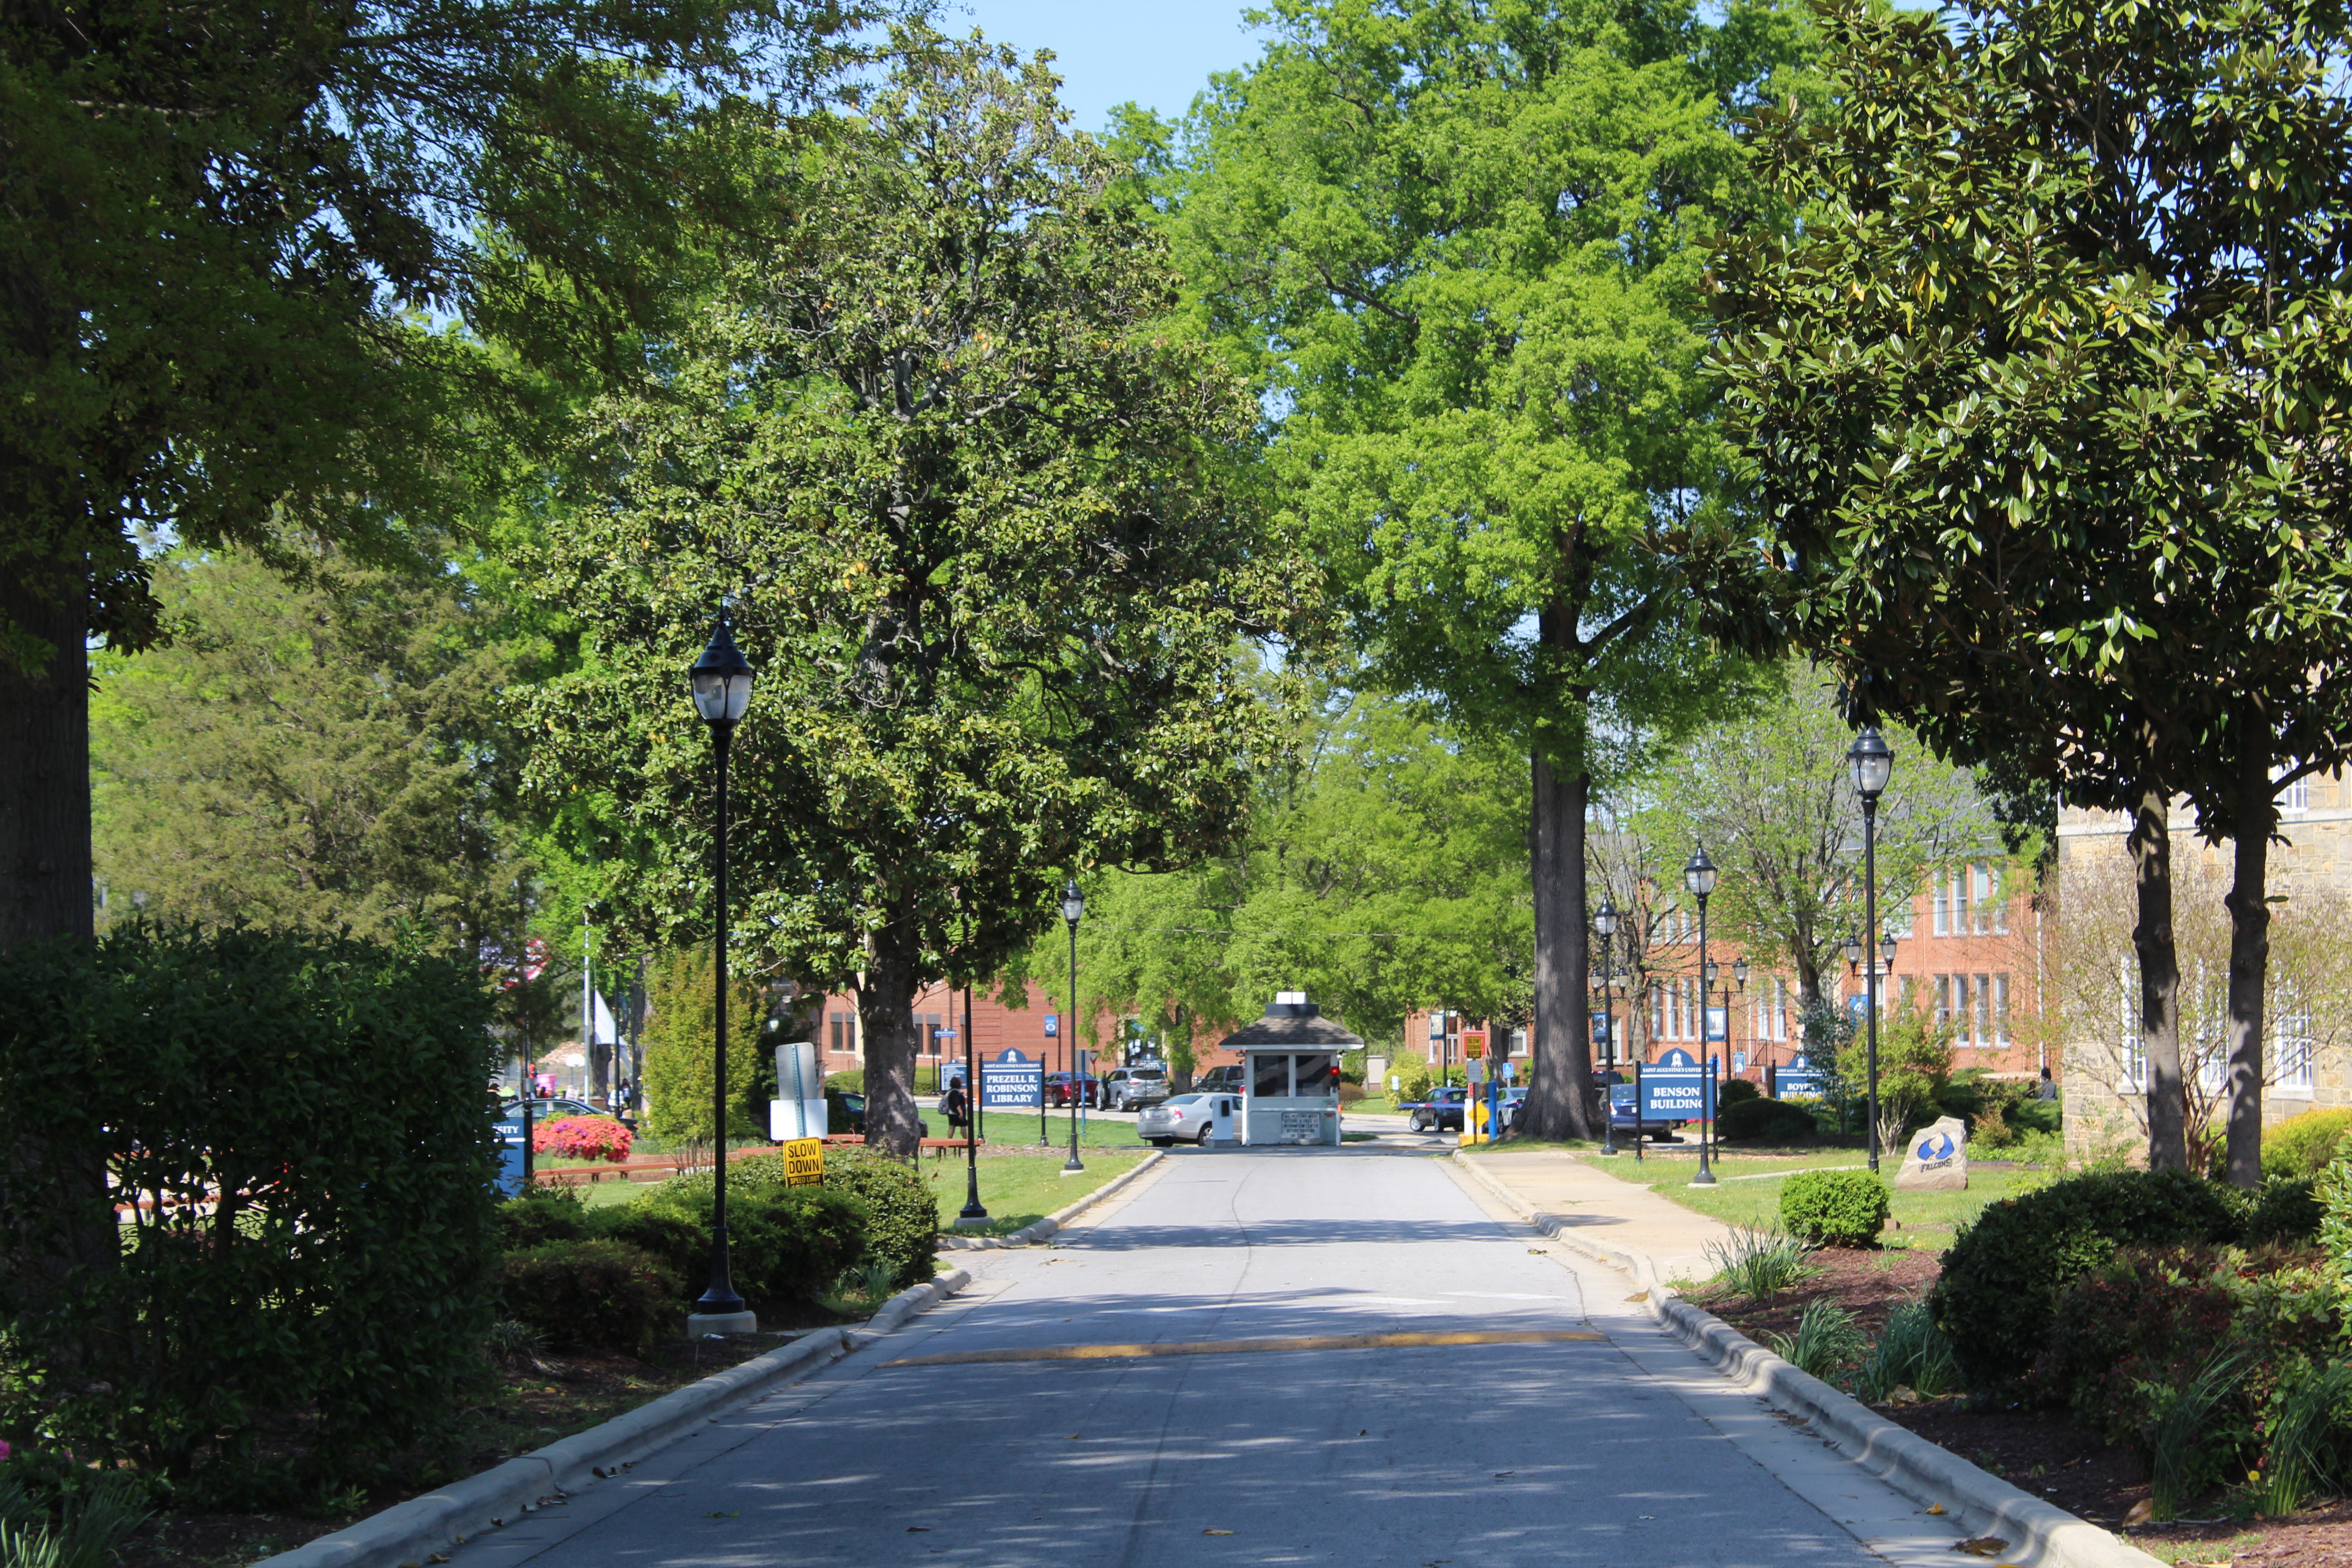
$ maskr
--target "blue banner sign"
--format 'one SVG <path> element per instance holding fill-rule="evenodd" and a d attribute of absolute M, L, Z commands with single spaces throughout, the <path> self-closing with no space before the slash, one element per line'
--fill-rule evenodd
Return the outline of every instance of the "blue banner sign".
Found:
<path fill-rule="evenodd" d="M 1044 1062 L 1026 1058 L 1018 1049 L 1007 1049 L 993 1060 L 982 1060 L 979 1065 L 981 1083 L 980 1105 L 984 1109 L 1039 1108 L 1043 1101 Z"/>
<path fill-rule="evenodd" d="M 1774 1074 L 1776 1090 L 1779 1097 L 1785 1098 L 1794 1095 L 1819 1095 L 1822 1091 L 1820 1075 L 1809 1065 L 1794 1064 L 1778 1068 Z"/>

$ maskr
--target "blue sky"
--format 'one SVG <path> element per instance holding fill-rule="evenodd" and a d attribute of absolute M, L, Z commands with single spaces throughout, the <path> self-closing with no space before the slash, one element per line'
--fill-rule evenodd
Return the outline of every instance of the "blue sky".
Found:
<path fill-rule="evenodd" d="M 1077 130 L 1101 132 L 1113 105 L 1130 100 L 1172 119 L 1182 113 L 1213 71 L 1235 68 L 1255 58 L 1259 45 L 1242 24 L 1243 0 L 945 0 L 937 20 L 942 30 L 961 34 L 977 25 L 992 41 L 1008 42 L 1025 53 L 1050 47 L 1065 84 L 1061 95 Z"/>

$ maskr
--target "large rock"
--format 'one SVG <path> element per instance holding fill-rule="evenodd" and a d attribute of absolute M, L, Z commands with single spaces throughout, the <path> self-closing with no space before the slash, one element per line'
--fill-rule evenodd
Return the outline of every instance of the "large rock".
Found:
<path fill-rule="evenodd" d="M 1895 1190 L 1926 1191 L 1961 1191 L 1967 1188 L 1966 1126 L 1960 1120 L 1946 1116 L 1907 1140 L 1904 1163 L 1894 1180 Z"/>

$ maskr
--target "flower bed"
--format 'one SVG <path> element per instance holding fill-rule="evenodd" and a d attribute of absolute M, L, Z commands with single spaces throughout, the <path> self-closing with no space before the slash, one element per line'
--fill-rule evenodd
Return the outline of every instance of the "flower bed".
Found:
<path fill-rule="evenodd" d="M 628 1159 L 634 1139 L 630 1130 L 617 1120 L 599 1117 L 568 1117 L 539 1124 L 533 1129 L 532 1146 L 535 1152 L 560 1157 L 620 1163 Z"/>

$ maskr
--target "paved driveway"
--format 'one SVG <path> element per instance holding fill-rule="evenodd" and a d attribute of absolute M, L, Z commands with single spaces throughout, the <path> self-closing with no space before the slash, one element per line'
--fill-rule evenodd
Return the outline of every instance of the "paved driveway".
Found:
<path fill-rule="evenodd" d="M 1149 1564 L 1674 1565 L 1950 1563 L 1954 1532 L 1709 1373 L 1629 1303 L 1623 1277 L 1581 1264 L 1472 1195 L 1440 1161 L 1412 1151 L 1178 1152 L 1158 1177 L 1049 1249 L 963 1255 L 985 1271 L 966 1292 L 814 1378 L 775 1394 L 570 1501 L 457 1551 L 454 1568 L 543 1562 L 566 1568 L 958 1563 L 1092 1568 Z"/>

